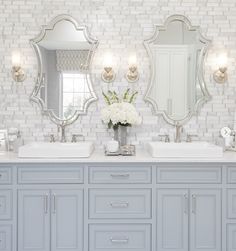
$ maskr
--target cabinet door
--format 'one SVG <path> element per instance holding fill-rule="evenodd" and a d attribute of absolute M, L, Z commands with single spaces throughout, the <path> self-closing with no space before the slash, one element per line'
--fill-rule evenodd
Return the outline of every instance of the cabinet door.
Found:
<path fill-rule="evenodd" d="M 53 190 L 51 194 L 51 209 L 52 215 L 51 236 L 52 240 L 51 241 L 52 251 L 69 251 L 67 250 L 74 251 L 79 251 L 83 249 L 83 190 Z"/>
<path fill-rule="evenodd" d="M 49 190 L 19 190 L 18 193 L 18 250 L 21 251 L 37 250 L 38 251 L 50 251 L 50 221 L 49 198 Z"/>
<path fill-rule="evenodd" d="M 158 189 L 157 210 L 158 210 L 157 215 L 157 241 L 158 251 L 188 251 L 188 207 L 189 203 L 188 196 L 188 189 Z"/>
<path fill-rule="evenodd" d="M 221 251 L 221 191 L 214 189 L 194 189 L 190 191 L 191 205 L 190 231 L 190 251 Z"/>

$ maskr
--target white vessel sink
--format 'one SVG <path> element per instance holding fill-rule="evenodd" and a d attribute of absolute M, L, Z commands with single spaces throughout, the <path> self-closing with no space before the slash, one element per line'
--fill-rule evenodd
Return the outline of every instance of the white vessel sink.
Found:
<path fill-rule="evenodd" d="M 94 144 L 91 142 L 66 143 L 54 142 L 56 143 L 42 142 L 34 142 L 20 147 L 18 153 L 18 157 L 23 158 L 84 158 L 89 157 L 92 153 L 94 149 Z"/>
<path fill-rule="evenodd" d="M 190 157 L 188 158 L 201 157 L 207 158 L 216 157 L 222 157 L 223 155 L 223 151 L 222 147 L 211 144 L 207 142 L 193 142 L 189 143 L 185 142 L 177 143 L 172 142 L 168 143 L 162 142 L 149 142 L 147 146 L 148 150 L 152 157 L 175 158 L 183 158 Z"/>

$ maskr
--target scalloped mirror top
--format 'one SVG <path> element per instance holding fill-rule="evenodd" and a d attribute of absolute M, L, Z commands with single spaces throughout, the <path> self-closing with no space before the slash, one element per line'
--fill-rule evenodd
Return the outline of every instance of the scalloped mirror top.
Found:
<path fill-rule="evenodd" d="M 47 114 L 55 124 L 59 124 L 64 123 L 69 124 L 75 121 L 79 115 L 86 113 L 88 105 L 93 101 L 97 99 L 93 89 L 90 72 L 90 68 L 92 57 L 98 42 L 89 35 L 86 26 L 79 26 L 76 21 L 72 17 L 65 15 L 60 15 L 51 21 L 49 25 L 43 26 L 40 34 L 34 39 L 31 42 L 38 58 L 38 76 L 36 84 L 32 94 L 31 99 L 39 104 L 43 112 Z"/>
<path fill-rule="evenodd" d="M 169 17 L 163 26 L 156 26 L 155 34 L 149 39 L 144 42 L 144 43 L 149 55 L 151 64 L 151 78 L 149 86 L 145 96 L 145 100 L 151 103 L 156 114 L 161 114 L 167 122 L 174 125 L 177 124 L 184 124 L 201 108 L 202 104 L 209 100 L 210 96 L 207 89 L 203 74 L 204 60 L 210 41 L 204 38 L 199 31 L 199 27 L 192 26 L 189 20 L 183 16 L 175 15 L 170 17 Z"/>

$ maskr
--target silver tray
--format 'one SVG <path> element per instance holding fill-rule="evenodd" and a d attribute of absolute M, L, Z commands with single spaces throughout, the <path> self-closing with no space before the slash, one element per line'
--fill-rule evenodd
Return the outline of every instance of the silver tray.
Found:
<path fill-rule="evenodd" d="M 135 145 L 124 145 L 126 146 L 121 146 L 119 150 L 116 152 L 111 152 L 107 151 L 106 147 L 105 149 L 105 155 L 108 156 L 135 156 L 136 154 L 136 152 Z"/>

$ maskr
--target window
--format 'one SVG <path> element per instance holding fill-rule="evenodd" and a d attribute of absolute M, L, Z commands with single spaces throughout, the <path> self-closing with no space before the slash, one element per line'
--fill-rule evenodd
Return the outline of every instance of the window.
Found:
<path fill-rule="evenodd" d="M 80 73 L 69 73 L 63 72 L 62 75 L 62 95 L 61 100 L 62 98 L 61 107 L 61 112 L 64 118 L 68 118 L 72 116 L 76 110 L 83 110 L 84 103 L 91 97 L 90 91 L 87 82 L 86 78 L 86 74 Z"/>

